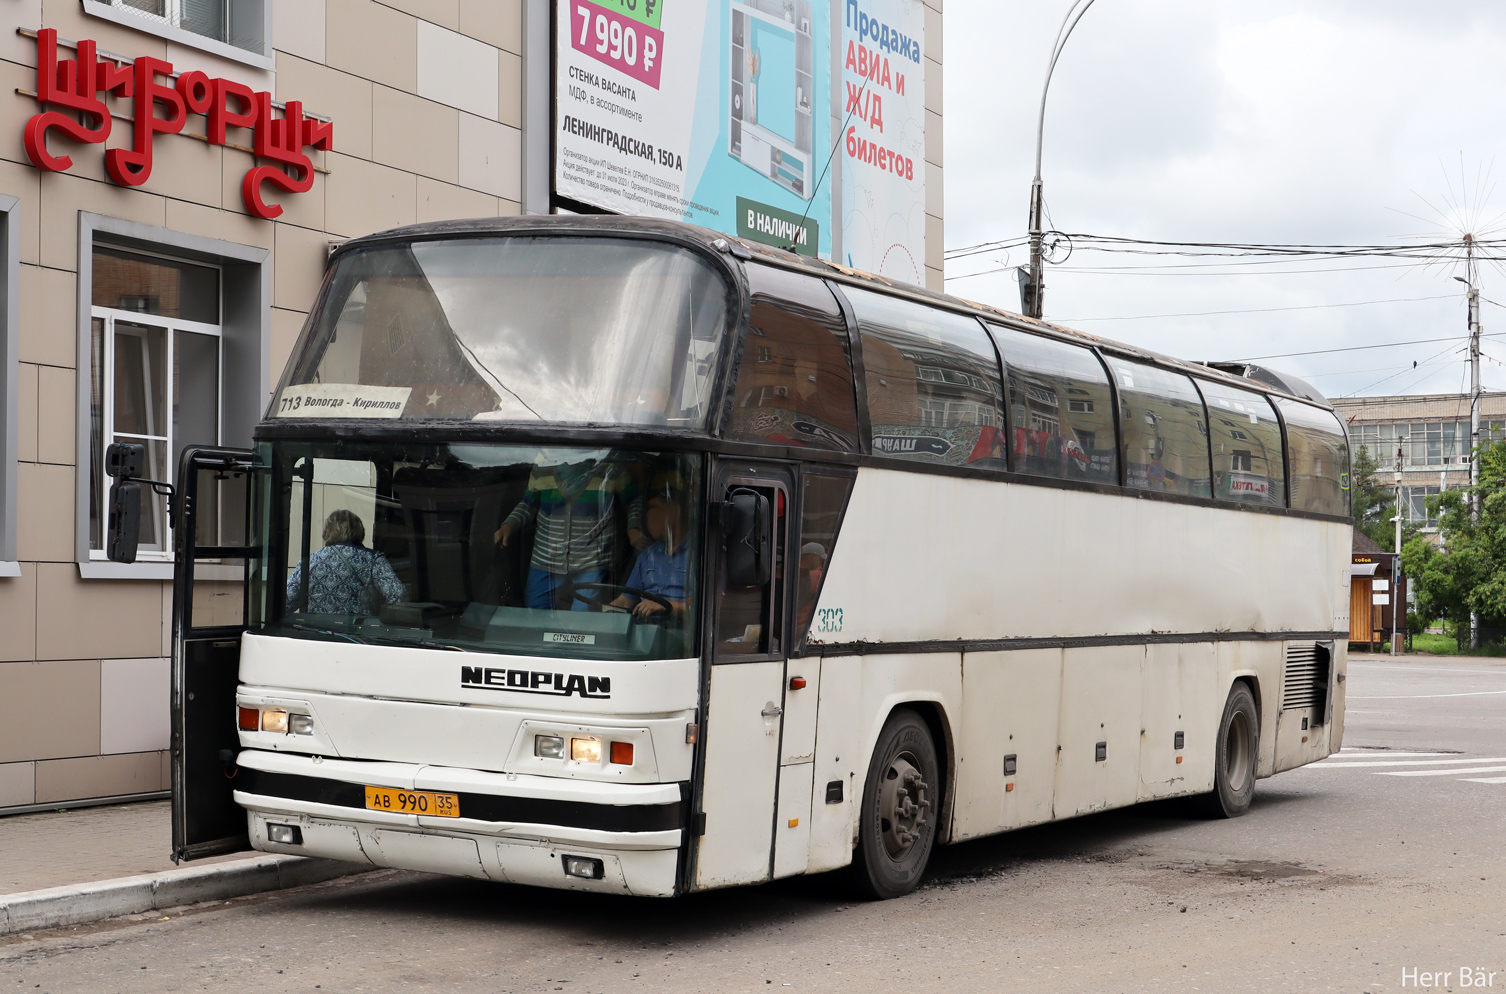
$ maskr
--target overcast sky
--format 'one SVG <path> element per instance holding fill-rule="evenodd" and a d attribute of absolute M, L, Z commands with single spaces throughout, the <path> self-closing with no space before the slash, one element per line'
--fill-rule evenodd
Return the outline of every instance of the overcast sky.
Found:
<path fill-rule="evenodd" d="M 1096 0 L 1067 44 L 1053 79 L 1046 115 L 1043 174 L 1051 227 L 1064 231 L 1162 240 L 1365 244 L 1448 239 L 1473 226 L 1481 235 L 1506 236 L 1506 4 L 1487 0 Z M 1425 268 L 1393 259 L 1242 266 L 1240 275 L 1207 268 L 1121 275 L 1080 269 L 1186 263 L 1191 260 L 1079 252 L 1061 266 L 1046 268 L 1045 317 L 1098 334 L 1189 359 L 1228 359 L 1455 336 L 1459 341 L 1264 360 L 1264 364 L 1305 377 L 1327 395 L 1459 392 L 1464 374 L 1465 289 L 1450 266 Z M 1052 42 L 1071 0 L 946 0 L 944 26 L 946 248 L 1020 236 L 1026 231 L 1040 88 Z M 1028 261 L 1024 248 L 948 262 L 948 291 L 1018 311 L 1020 296 L 1011 271 L 961 277 Z M 1482 304 L 1485 344 L 1484 382 L 1489 389 L 1506 389 L 1506 308 Z M 1487 264 L 1481 271 L 1482 295 L 1506 303 L 1506 272 Z M 1138 317 L 1215 311 L 1242 313 L 1129 320 Z M 1448 204 L 1479 215 L 1467 226 Z M 1399 300 L 1364 306 L 1313 306 Z"/>

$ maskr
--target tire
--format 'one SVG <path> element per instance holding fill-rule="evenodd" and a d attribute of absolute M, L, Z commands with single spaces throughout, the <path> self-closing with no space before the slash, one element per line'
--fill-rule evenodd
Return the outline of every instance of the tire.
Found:
<path fill-rule="evenodd" d="M 1237 818 L 1248 811 L 1254 795 L 1259 746 L 1259 714 L 1253 694 L 1246 683 L 1236 682 L 1230 691 L 1218 729 L 1216 742 L 1214 791 L 1201 797 L 1205 814 L 1217 818 Z"/>
<path fill-rule="evenodd" d="M 876 899 L 889 899 L 909 893 L 919 886 L 935 841 L 939 804 L 940 771 L 935 746 L 927 723 L 914 711 L 903 709 L 892 713 L 878 738 L 861 797 L 858 840 L 850 873 L 859 892 Z"/>

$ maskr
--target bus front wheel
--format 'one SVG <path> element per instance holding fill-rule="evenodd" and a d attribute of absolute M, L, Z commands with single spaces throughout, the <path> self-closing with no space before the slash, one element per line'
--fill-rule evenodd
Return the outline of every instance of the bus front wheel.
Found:
<path fill-rule="evenodd" d="M 864 893 L 879 900 L 897 897 L 911 892 L 919 885 L 935 840 L 939 805 L 940 770 L 935 746 L 926 722 L 912 710 L 898 710 L 889 717 L 878 739 L 863 790 L 859 820 L 859 836 L 852 868 L 855 884 Z"/>
<path fill-rule="evenodd" d="M 1245 682 L 1236 682 L 1230 692 L 1218 729 L 1216 744 L 1214 791 L 1204 796 L 1206 813 L 1212 817 L 1231 818 L 1241 816 L 1249 809 L 1255 789 L 1259 742 L 1259 716 L 1253 693 Z"/>

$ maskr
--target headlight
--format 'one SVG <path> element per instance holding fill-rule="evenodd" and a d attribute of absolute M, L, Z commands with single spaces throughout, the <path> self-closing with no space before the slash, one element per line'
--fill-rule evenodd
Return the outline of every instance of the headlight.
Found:
<path fill-rule="evenodd" d="M 313 735 L 314 725 L 312 716 L 303 714 L 288 714 L 287 725 L 289 734 L 302 735 Z"/>
<path fill-rule="evenodd" d="M 565 743 L 563 737 L 548 735 L 537 735 L 535 739 L 535 755 L 539 757 L 564 760 L 565 756 Z"/>
<path fill-rule="evenodd" d="M 281 733 L 285 734 L 288 730 L 288 713 L 282 709 L 264 709 L 261 716 L 261 730 L 265 732 Z"/>
<path fill-rule="evenodd" d="M 601 740 L 595 737 L 572 737 L 570 741 L 571 759 L 578 762 L 597 764 L 601 763 Z"/>

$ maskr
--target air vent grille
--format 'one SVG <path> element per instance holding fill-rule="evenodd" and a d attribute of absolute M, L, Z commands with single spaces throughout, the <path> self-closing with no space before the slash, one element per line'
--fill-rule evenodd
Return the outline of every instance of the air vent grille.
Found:
<path fill-rule="evenodd" d="M 1313 643 L 1303 644 L 1289 644 L 1287 650 L 1282 705 L 1283 710 L 1315 708 L 1322 712 L 1326 706 L 1329 672 L 1329 653 L 1326 647 Z"/>

